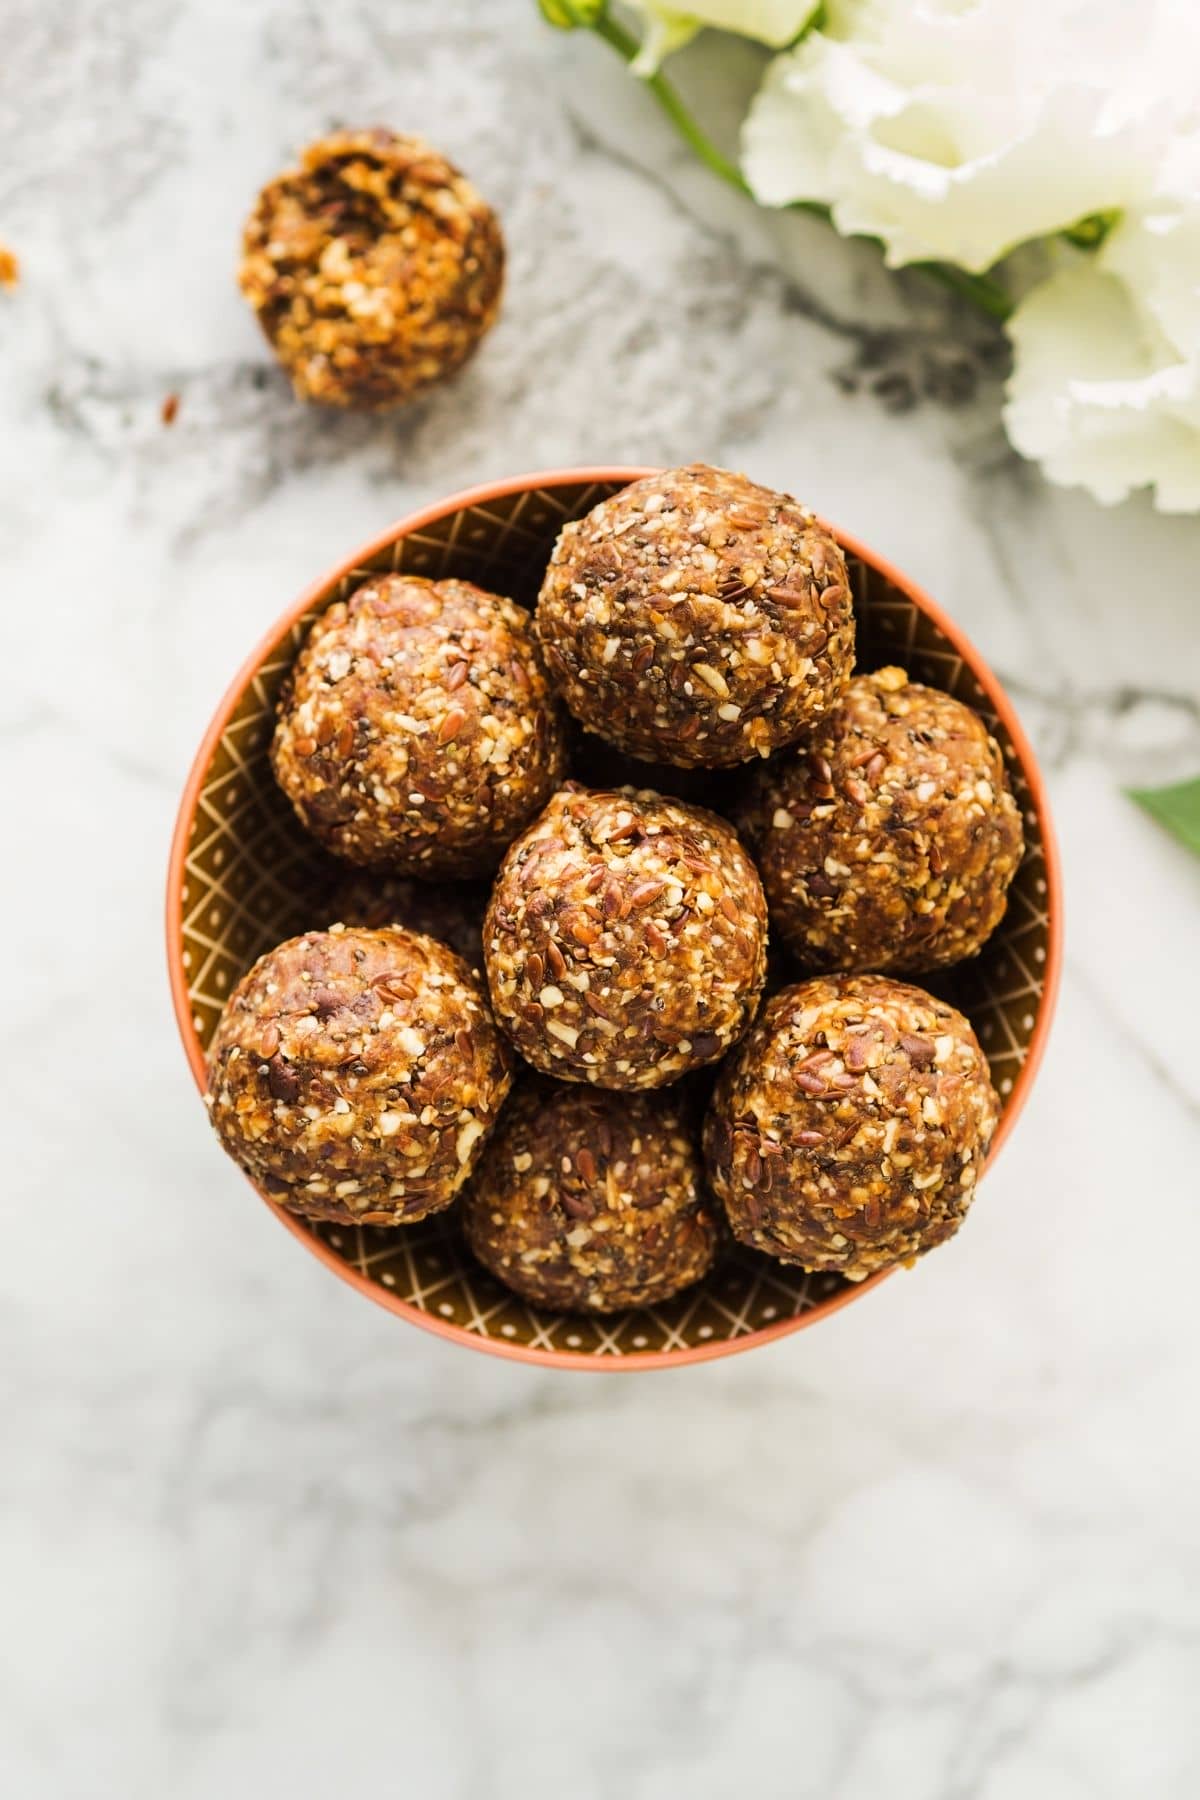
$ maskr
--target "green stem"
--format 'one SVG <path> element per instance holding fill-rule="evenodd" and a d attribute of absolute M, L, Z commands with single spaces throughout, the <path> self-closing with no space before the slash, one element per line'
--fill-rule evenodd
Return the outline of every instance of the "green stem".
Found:
<path fill-rule="evenodd" d="M 744 194 L 750 195 L 749 187 L 737 166 L 724 156 L 705 134 L 683 103 L 675 89 L 659 71 L 641 79 L 657 100 L 666 115 L 703 163 L 728 184 Z M 637 40 L 614 19 L 605 14 L 592 27 L 594 33 L 610 46 L 627 63 L 633 63 L 640 48 Z"/>
<path fill-rule="evenodd" d="M 641 78 L 677 131 L 702 162 L 725 183 L 747 197 L 754 196 L 740 169 L 712 143 L 661 70 L 650 75 Z M 988 277 L 971 274 L 952 265 L 935 262 L 923 262 L 911 266 L 1000 322 L 1012 312 L 1012 302 L 1001 286 Z M 636 59 L 640 46 L 636 38 L 606 12 L 589 28 L 629 65 Z M 796 201 L 791 207 L 831 222 L 830 207 L 818 202 Z M 868 238 L 864 240 L 878 245 L 878 239 Z"/>

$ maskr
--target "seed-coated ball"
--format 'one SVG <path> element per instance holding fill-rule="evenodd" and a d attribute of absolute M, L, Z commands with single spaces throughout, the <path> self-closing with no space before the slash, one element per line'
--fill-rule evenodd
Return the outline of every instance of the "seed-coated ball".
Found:
<path fill-rule="evenodd" d="M 1000 1110 L 984 1055 L 967 1020 L 956 1009 L 915 987 L 876 975 L 822 976 L 786 989 L 766 1004 L 757 1022 L 721 1073 L 706 1119 L 704 1137 L 707 1172 L 736 1238 L 785 1262 L 858 1280 L 923 1253 L 955 1233 L 967 1213 Z"/>
<path fill-rule="evenodd" d="M 900 668 L 887 668 L 856 677 L 800 749 L 787 752 L 753 775 L 739 820 L 757 855 L 774 929 L 806 968 L 916 972 L 944 967 L 978 952 L 1004 916 L 1008 889 L 1024 854 L 1021 816 L 1008 784 L 1000 749 L 976 713 L 946 693 L 911 681 Z"/>
<path fill-rule="evenodd" d="M 722 1056 L 754 1017 L 765 977 L 765 903 L 756 871 L 731 826 L 704 810 L 645 791 L 593 792 L 567 784 L 510 849 L 497 878 L 484 927 L 485 963 L 496 1016 L 524 1058 L 547 1075 L 614 1088 L 658 1087 Z"/>
<path fill-rule="evenodd" d="M 430 882 L 369 869 L 347 870 L 335 886 L 323 911 L 332 922 L 374 929 L 391 925 L 428 936 L 449 946 L 476 973 L 482 974 L 482 923 L 489 891 L 482 883 L 452 882 Z"/>
<path fill-rule="evenodd" d="M 307 147 L 297 167 L 285 171 L 262 190 L 244 232 L 239 283 L 300 398 L 343 407 L 373 408 L 401 402 L 462 366 L 496 318 L 503 280 L 504 245 L 496 217 L 471 184 L 444 157 L 418 138 L 376 129 L 335 133 Z"/>
<path fill-rule="evenodd" d="M 661 1302 L 703 1277 L 712 1265 L 718 1244 L 718 1217 L 704 1190 L 702 1166 L 683 1098 L 674 1093 L 621 1095 L 531 1080 L 514 1098 L 464 1199 L 463 1219 L 468 1245 L 495 1276 L 532 1304 L 558 1309 L 603 1312 Z"/>
<path fill-rule="evenodd" d="M 551 675 L 575 718 L 634 757 L 684 766 L 723 767 L 768 755 L 813 725 L 835 700 L 853 666 L 854 624 L 845 558 L 832 535 L 797 501 L 727 471 L 696 465 L 639 479 L 562 529 L 542 586 L 536 621 Z"/>
<path fill-rule="evenodd" d="M 594 733 L 583 729 L 567 715 L 567 760 L 571 779 L 588 788 L 610 790 L 629 786 L 639 790 L 649 789 L 671 799 L 677 799 L 726 815 L 738 804 L 745 777 L 740 770 L 680 766 L 667 763 L 653 763 L 635 758 Z"/>
<path fill-rule="evenodd" d="M 408 575 L 382 575 L 367 582 L 346 601 L 334 604 L 314 623 L 282 694 L 271 755 L 276 777 L 304 825 L 329 849 L 349 862 L 428 878 L 476 876 L 494 869 L 508 843 L 542 806 L 562 776 L 565 755 L 562 723 L 545 678 L 528 614 L 513 602 L 459 580 L 432 581 Z"/>
<path fill-rule="evenodd" d="M 448 1207 L 473 1168 L 511 1084 L 511 1059 L 479 987 L 462 961 L 440 942 L 404 930 L 335 928 L 290 939 L 259 959 L 230 995 L 210 1047 L 207 1099 L 214 1127 L 225 1150 L 279 1204 L 311 1218 L 378 1225 L 406 1224 Z"/>

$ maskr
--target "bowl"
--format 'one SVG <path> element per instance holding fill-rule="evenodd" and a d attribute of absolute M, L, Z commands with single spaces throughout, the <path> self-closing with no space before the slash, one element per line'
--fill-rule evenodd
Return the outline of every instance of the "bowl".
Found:
<path fill-rule="evenodd" d="M 268 632 L 234 677 L 199 746 L 182 795 L 171 853 L 167 897 L 167 943 L 173 1000 L 185 1050 L 198 1086 L 205 1085 L 205 1051 L 225 999 L 260 953 L 292 934 L 330 922 L 321 907 L 329 870 L 274 782 L 267 755 L 280 684 L 313 618 L 375 571 L 400 570 L 436 578 L 456 574 L 531 605 L 559 528 L 649 469 L 600 466 L 518 476 L 458 493 L 392 526 L 316 581 Z M 406 1228 L 388 1230 L 309 1223 L 261 1196 L 295 1240 L 364 1296 L 403 1318 L 464 1346 L 511 1358 L 579 1370 L 645 1369 L 721 1357 L 815 1324 L 875 1287 L 890 1271 L 853 1285 L 837 1275 L 804 1273 L 739 1246 L 701 1283 L 667 1304 L 604 1318 L 561 1315 L 526 1306 L 475 1263 L 462 1242 L 454 1211 Z M 980 955 L 939 978 L 937 988 L 971 1018 L 989 1061 L 1003 1107 L 989 1168 L 1029 1094 L 1048 1034 L 1061 966 L 1060 874 L 1043 782 L 1011 703 L 982 658 L 954 623 L 911 581 L 843 531 L 831 526 L 848 557 L 856 600 L 860 668 L 900 662 L 917 678 L 951 692 L 980 712 L 1000 743 L 1026 826 L 1027 848 L 1003 923 Z"/>

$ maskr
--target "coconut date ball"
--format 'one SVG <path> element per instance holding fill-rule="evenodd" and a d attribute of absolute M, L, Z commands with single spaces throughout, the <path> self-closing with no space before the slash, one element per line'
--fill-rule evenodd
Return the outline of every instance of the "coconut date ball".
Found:
<path fill-rule="evenodd" d="M 1000 749 L 976 713 L 949 695 L 910 680 L 903 670 L 890 667 L 856 677 L 802 746 L 754 773 L 739 821 L 755 850 L 775 930 L 806 968 L 916 972 L 948 966 L 980 950 L 1007 909 L 1007 891 L 1024 854 L 1021 816 L 1008 784 Z"/>
<path fill-rule="evenodd" d="M 210 1047 L 207 1102 L 220 1143 L 246 1173 L 278 1203 L 309 1218 L 387 1226 L 415 1221 L 449 1206 L 471 1171 L 511 1084 L 510 1056 L 479 987 L 462 961 L 441 943 L 405 930 L 335 928 L 293 938 L 260 958 L 229 997 Z"/>
<path fill-rule="evenodd" d="M 507 844 L 545 802 L 564 772 L 562 720 L 550 695 L 528 613 L 511 601 L 464 582 L 393 574 L 375 577 L 315 621 L 283 690 L 271 754 L 275 776 L 304 824 L 330 851 L 350 862 L 428 878 L 473 876 L 493 870 Z"/>
<path fill-rule="evenodd" d="M 337 406 L 371 408 L 402 402 L 465 363 L 497 316 L 503 278 L 505 245 L 494 212 L 456 168 L 419 138 L 375 130 L 337 132 L 307 147 L 297 167 L 286 170 L 262 190 L 245 228 L 238 282 L 300 398 Z"/>
<path fill-rule="evenodd" d="M 770 1002 L 719 1078 L 703 1131 L 707 1173 L 737 1239 L 782 1260 L 815 1271 L 834 1271 L 853 1281 L 921 1255 L 956 1232 L 967 1212 L 1000 1112 L 984 1055 L 966 1018 L 921 989 L 879 975 L 824 975 L 786 989 Z"/>
<path fill-rule="evenodd" d="M 727 471 L 696 465 L 639 479 L 562 529 L 542 586 L 536 619 L 548 666 L 567 706 L 580 722 L 634 757 L 684 766 L 727 766 L 772 753 L 811 726 L 833 703 L 853 665 L 854 623 L 845 560 L 832 535 L 797 501 Z"/>
<path fill-rule="evenodd" d="M 718 1218 L 704 1190 L 701 1160 L 679 1096 L 668 1093 L 621 1095 L 533 1080 L 517 1092 L 464 1199 L 462 1215 L 468 1246 L 496 1277 L 530 1303 L 557 1309 L 600 1312 L 659 1303 L 703 1277 L 712 1265 L 718 1244 Z"/>
<path fill-rule="evenodd" d="M 475 972 L 482 972 L 482 923 L 489 892 L 483 884 L 460 882 L 428 882 L 373 870 L 348 870 L 334 887 L 324 912 L 328 918 L 346 925 L 372 928 L 394 926 L 427 935 L 449 946 Z"/>
<path fill-rule="evenodd" d="M 485 964 L 496 1017 L 525 1059 L 543 1072 L 571 1081 L 625 1089 L 662 1086 L 723 1055 L 753 1019 L 765 977 L 766 909 L 758 875 L 731 827 L 711 813 L 646 791 L 593 792 L 567 784 L 509 850 L 497 878 L 484 925 Z"/>

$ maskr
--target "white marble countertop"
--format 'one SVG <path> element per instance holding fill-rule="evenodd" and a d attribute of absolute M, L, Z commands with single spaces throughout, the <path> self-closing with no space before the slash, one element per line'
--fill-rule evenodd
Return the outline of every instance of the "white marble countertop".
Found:
<path fill-rule="evenodd" d="M 1199 524 L 1050 491 L 1005 449 L 987 333 L 808 225 L 763 220 L 692 167 L 600 46 L 543 30 L 529 0 L 362 0 L 348 8 L 209 0 L 10 0 L 0 72 L 0 232 L 23 258 L 22 286 L 0 300 L 0 585 L 4 589 L 3 778 L 9 959 L 2 1010 L 11 1159 L 0 1291 L 0 1788 L 16 1800 L 381 1792 L 586 1800 L 1191 1800 L 1200 1790 L 1200 1460 L 1195 1427 L 1200 1368 L 1198 865 L 1120 797 L 1119 783 L 1200 768 Z M 704 457 L 794 489 L 912 572 L 962 621 L 1010 686 L 1048 769 L 1067 868 L 1068 950 L 1060 1020 L 1036 1094 L 959 1242 L 818 1329 L 725 1363 L 623 1381 L 543 1372 L 464 1353 L 369 1307 L 293 1246 L 211 1142 L 174 1036 L 160 949 L 160 895 L 176 794 L 201 727 L 243 651 L 316 570 L 411 506 L 483 477 L 551 463 Z M 326 419 L 291 402 L 231 282 L 237 228 L 253 190 L 296 145 L 343 119 L 419 128 L 461 161 L 503 212 L 513 255 L 505 318 L 465 378 L 402 418 Z M 702 88 L 724 62 L 711 44 L 690 65 Z"/>

